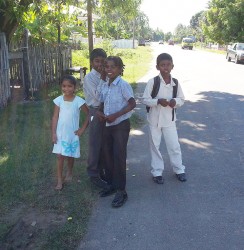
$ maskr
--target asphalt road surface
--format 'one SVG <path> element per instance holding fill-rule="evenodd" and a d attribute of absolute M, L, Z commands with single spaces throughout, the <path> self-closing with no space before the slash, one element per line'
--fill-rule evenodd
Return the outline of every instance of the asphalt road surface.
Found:
<path fill-rule="evenodd" d="M 177 110 L 178 121 L 177 125 L 184 163 L 188 180 L 184 183 L 180 183 L 175 177 L 170 166 L 164 143 L 162 143 L 161 147 L 165 161 L 164 184 L 160 185 L 153 183 L 150 171 L 150 156 L 148 152 L 148 130 L 147 125 L 136 131 L 132 131 L 129 142 L 128 152 L 127 189 L 129 198 L 126 204 L 121 208 L 113 209 L 110 204 L 114 196 L 99 199 L 94 209 L 89 225 L 87 234 L 81 243 L 79 249 L 88 250 L 191 250 L 244 250 L 244 65 L 237 65 L 232 62 L 227 62 L 224 55 L 217 54 L 195 50 L 183 50 L 177 46 L 151 44 L 155 56 L 150 71 L 139 82 L 136 97 L 140 97 L 143 92 L 147 80 L 158 73 L 155 67 L 156 55 L 165 52 L 170 53 L 173 57 L 175 66 L 172 74 L 181 84 L 186 97 L 185 105 Z M 136 111 L 143 119 L 146 115 L 145 108 L 138 99 Z"/>

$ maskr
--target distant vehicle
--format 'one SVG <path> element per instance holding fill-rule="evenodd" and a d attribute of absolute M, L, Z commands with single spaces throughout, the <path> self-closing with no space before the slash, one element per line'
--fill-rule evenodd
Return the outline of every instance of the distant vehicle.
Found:
<path fill-rule="evenodd" d="M 168 43 L 168 45 L 174 45 L 174 41 L 173 40 L 169 40 Z"/>
<path fill-rule="evenodd" d="M 191 38 L 187 37 L 188 38 L 184 38 L 182 39 L 181 48 L 183 49 L 188 48 L 190 50 L 194 49 L 193 48 L 194 42 Z"/>
<path fill-rule="evenodd" d="M 159 44 L 164 44 L 163 40 L 161 40 L 160 39 Z"/>
<path fill-rule="evenodd" d="M 147 40 L 145 40 L 145 45 L 150 45 L 151 40 L 149 39 Z"/>
<path fill-rule="evenodd" d="M 146 46 L 146 43 L 144 39 L 139 39 L 138 46 Z"/>
<path fill-rule="evenodd" d="M 233 46 L 228 48 L 227 51 L 226 58 L 228 61 L 235 60 L 233 61 L 237 64 L 241 62 L 244 62 L 244 43 L 235 43 Z"/>

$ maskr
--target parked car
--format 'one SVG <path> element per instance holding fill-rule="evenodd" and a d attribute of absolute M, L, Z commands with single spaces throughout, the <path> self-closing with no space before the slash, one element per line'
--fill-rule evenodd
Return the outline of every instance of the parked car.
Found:
<path fill-rule="evenodd" d="M 151 41 L 150 39 L 146 40 L 145 41 L 145 45 L 150 45 Z"/>
<path fill-rule="evenodd" d="M 163 40 L 161 40 L 160 39 L 159 44 L 164 44 Z"/>
<path fill-rule="evenodd" d="M 173 40 L 169 40 L 168 43 L 168 45 L 174 45 L 174 41 Z"/>
<path fill-rule="evenodd" d="M 183 49 L 188 48 L 190 50 L 194 49 L 193 48 L 194 42 L 191 38 L 187 37 L 182 39 L 181 48 Z"/>
<path fill-rule="evenodd" d="M 235 43 L 233 46 L 229 47 L 228 47 L 227 51 L 226 58 L 228 61 L 235 60 L 233 61 L 237 64 L 241 62 L 244 62 L 244 43 Z"/>
<path fill-rule="evenodd" d="M 139 46 L 146 46 L 146 43 L 144 39 L 139 39 L 138 47 Z"/>

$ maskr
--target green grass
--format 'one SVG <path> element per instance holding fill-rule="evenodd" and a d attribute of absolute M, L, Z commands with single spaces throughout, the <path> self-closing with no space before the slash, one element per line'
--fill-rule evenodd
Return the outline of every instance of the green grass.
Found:
<path fill-rule="evenodd" d="M 123 78 L 127 81 L 132 84 L 133 88 L 135 88 L 136 82 L 138 80 L 147 72 L 149 68 L 149 64 L 152 58 L 151 50 L 150 47 L 139 47 L 135 49 L 113 49 L 109 48 L 109 52 L 108 55 L 120 56 L 122 58 L 124 65 L 125 63 L 125 68 Z M 72 52 L 72 60 L 73 66 L 81 66 L 89 68 L 89 60 L 87 50 L 77 50 Z"/>
<path fill-rule="evenodd" d="M 61 192 L 57 192 L 53 188 L 56 182 L 56 159 L 55 155 L 51 153 L 53 146 L 51 140 L 51 119 L 53 111 L 53 99 L 61 93 L 58 85 L 39 93 L 39 101 L 34 101 L 22 103 L 13 103 L 4 109 L 0 110 L 0 199 L 0 246 L 8 242 L 12 228 L 20 223 L 24 217 L 28 217 L 31 211 L 35 211 L 37 224 L 36 229 L 27 224 L 22 231 L 23 236 L 13 235 L 15 242 L 10 244 L 13 249 L 17 248 L 19 242 L 24 241 L 24 233 L 29 235 L 34 229 L 34 237 L 25 239 L 35 245 L 33 249 L 75 249 L 86 231 L 87 223 L 94 203 L 97 199 L 97 189 L 90 185 L 86 172 L 87 146 L 87 132 L 80 138 L 81 146 L 81 157 L 75 161 L 74 170 L 74 179 L 71 184 L 67 184 Z M 116 50 L 121 56 L 126 66 L 124 79 L 133 84 L 147 72 L 151 56 L 149 48 L 139 48 L 135 50 Z M 136 127 L 140 125 L 141 121 L 135 114 L 132 119 L 132 127 Z M 64 220 L 57 224 L 54 223 L 55 219 L 55 215 L 63 216 Z M 41 220 L 43 214 L 50 219 L 47 223 Z M 81 96 L 84 95 L 80 89 L 77 94 Z M 72 217 L 72 220 L 68 221 L 68 217 Z M 44 224 L 46 228 L 42 229 Z"/>

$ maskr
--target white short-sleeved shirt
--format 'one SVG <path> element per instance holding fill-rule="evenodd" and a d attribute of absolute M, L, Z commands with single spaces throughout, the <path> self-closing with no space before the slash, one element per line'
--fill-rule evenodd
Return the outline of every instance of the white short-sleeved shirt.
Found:
<path fill-rule="evenodd" d="M 64 100 L 63 96 L 59 96 L 52 101 L 60 108 L 58 121 L 56 133 L 57 133 L 57 144 L 54 144 L 53 151 L 51 152 L 58 154 L 71 157 L 78 158 L 80 157 L 80 149 L 79 136 L 75 135 L 75 131 L 79 128 L 80 110 L 81 106 L 85 103 L 85 100 L 76 95 L 72 102 Z"/>
<path fill-rule="evenodd" d="M 100 99 L 104 104 L 104 114 L 107 116 L 115 113 L 121 110 L 127 106 L 128 105 L 128 101 L 130 98 L 134 98 L 133 91 L 131 85 L 120 77 L 119 75 L 110 85 L 106 81 L 106 85 L 105 83 L 101 92 Z M 125 120 L 131 117 L 132 113 L 132 111 L 129 112 L 117 118 L 114 122 L 110 123 L 106 123 L 106 126 L 111 126 L 116 125 Z"/>

